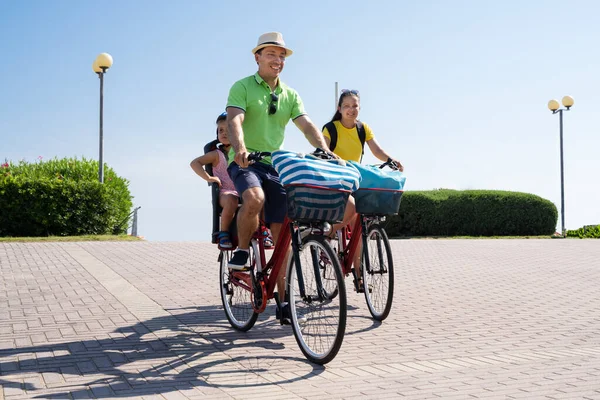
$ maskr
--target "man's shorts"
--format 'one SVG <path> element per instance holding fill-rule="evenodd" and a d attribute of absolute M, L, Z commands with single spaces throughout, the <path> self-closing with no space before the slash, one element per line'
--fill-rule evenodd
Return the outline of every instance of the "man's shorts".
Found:
<path fill-rule="evenodd" d="M 265 196 L 264 214 L 266 223 L 282 223 L 285 217 L 287 208 L 286 199 L 286 193 L 284 188 L 281 184 L 279 177 L 275 169 L 270 165 L 258 162 L 250 165 L 248 168 L 241 168 L 233 161 L 228 168 L 228 172 L 238 193 L 242 196 L 245 190 L 254 187 L 261 187 Z"/>

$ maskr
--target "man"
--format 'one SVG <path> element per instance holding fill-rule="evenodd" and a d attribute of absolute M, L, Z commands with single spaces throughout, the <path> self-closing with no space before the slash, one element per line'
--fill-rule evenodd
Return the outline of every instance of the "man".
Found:
<path fill-rule="evenodd" d="M 248 164 L 248 154 L 253 151 L 263 151 L 270 152 L 280 149 L 283 143 L 286 123 L 291 119 L 313 146 L 328 150 L 323 135 L 307 116 L 301 99 L 297 92 L 283 83 L 279 77 L 284 67 L 286 60 L 293 52 L 286 46 L 281 32 L 269 32 L 260 36 L 256 47 L 252 50 L 258 67 L 257 73 L 236 82 L 230 89 L 227 105 L 229 136 L 232 146 L 229 155 L 229 173 L 238 192 L 242 197 L 242 207 L 238 212 L 237 223 L 239 244 L 228 265 L 232 269 L 243 269 L 248 261 L 250 240 L 259 223 L 259 215 L 264 206 L 265 222 L 269 224 L 273 237 L 277 241 L 286 212 L 286 195 L 277 173 L 272 166 L 269 157 L 260 163 Z M 278 277 L 278 291 L 283 301 L 285 291 L 284 284 L 285 268 L 282 268 Z"/>

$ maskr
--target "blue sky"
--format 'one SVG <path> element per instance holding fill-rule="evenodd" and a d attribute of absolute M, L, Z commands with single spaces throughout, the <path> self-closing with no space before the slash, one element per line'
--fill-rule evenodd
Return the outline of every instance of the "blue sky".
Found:
<path fill-rule="evenodd" d="M 289 58 L 281 78 L 299 92 L 312 119 L 320 128 L 334 112 L 334 87 L 359 89 L 362 97 L 361 119 L 371 126 L 380 144 L 404 163 L 408 190 L 441 188 L 513 190 L 538 194 L 560 206 L 559 121 L 546 107 L 548 100 L 569 94 L 575 98 L 575 106 L 564 116 L 565 196 L 567 229 L 600 222 L 599 156 L 600 56 L 598 49 L 600 3 L 593 1 L 418 1 L 343 1 L 265 2 L 139 1 L 5 1 L 0 2 L 0 89 L 0 161 L 72 156 L 98 158 L 98 106 L 99 80 L 90 67 L 97 54 L 108 51 L 115 60 L 105 79 L 104 159 L 120 175 L 130 180 L 135 205 L 140 205 L 139 233 L 150 240 L 209 240 L 210 203 L 208 186 L 189 169 L 189 162 L 202 152 L 203 145 L 214 137 L 216 115 L 223 111 L 231 83 L 256 71 L 251 51 L 260 33 L 279 30 L 295 53 Z M 301 151 L 311 149 L 301 133 L 290 123 L 284 148 Z M 366 153 L 365 162 L 375 161 Z"/>

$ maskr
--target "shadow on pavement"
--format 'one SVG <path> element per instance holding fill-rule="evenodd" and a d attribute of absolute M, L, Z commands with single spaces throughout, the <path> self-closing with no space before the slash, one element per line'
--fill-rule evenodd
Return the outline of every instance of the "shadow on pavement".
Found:
<path fill-rule="evenodd" d="M 63 374 L 68 381 L 59 386 L 71 386 L 76 390 L 52 394 L 39 394 L 38 398 L 124 397 L 157 394 L 200 387 L 226 388 L 269 385 L 305 379 L 309 375 L 320 374 L 325 368 L 310 363 L 304 358 L 279 357 L 275 355 L 257 357 L 235 351 L 235 357 L 220 353 L 229 349 L 262 348 L 276 351 L 284 348 L 284 344 L 275 340 L 292 335 L 291 329 L 284 329 L 272 321 L 260 322 L 250 331 L 245 333 L 235 331 L 229 326 L 221 307 L 196 307 L 191 311 L 180 309 L 170 310 L 176 312 L 168 316 L 155 318 L 116 330 L 109 338 L 98 340 L 86 340 L 0 350 L 0 374 L 6 376 L 49 373 Z M 307 365 L 306 375 L 267 383 L 258 376 L 283 360 L 301 362 Z M 36 390 L 47 390 L 35 387 L 31 383 L 12 382 L 0 379 L 2 387 L 20 388 L 35 397 Z M 79 379 L 70 383 L 69 376 Z M 207 333 L 206 326 L 215 327 Z M 90 381 L 81 380 L 90 375 Z M 240 376 L 240 382 L 236 381 L 235 376 Z M 227 377 L 219 382 L 219 377 Z"/>

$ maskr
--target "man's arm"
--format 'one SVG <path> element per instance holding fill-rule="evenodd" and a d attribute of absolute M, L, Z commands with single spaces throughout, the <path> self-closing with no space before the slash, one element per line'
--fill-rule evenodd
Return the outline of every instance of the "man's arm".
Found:
<path fill-rule="evenodd" d="M 307 115 L 302 115 L 293 120 L 295 124 L 303 133 L 311 145 L 317 148 L 320 148 L 334 156 L 334 158 L 340 158 L 328 149 L 329 147 L 321 131 L 320 132 Z"/>
<path fill-rule="evenodd" d="M 234 161 L 242 168 L 247 168 L 249 164 L 247 159 L 248 153 L 245 146 L 242 125 L 245 115 L 244 111 L 235 107 L 227 107 L 228 137 L 235 154 Z"/>

